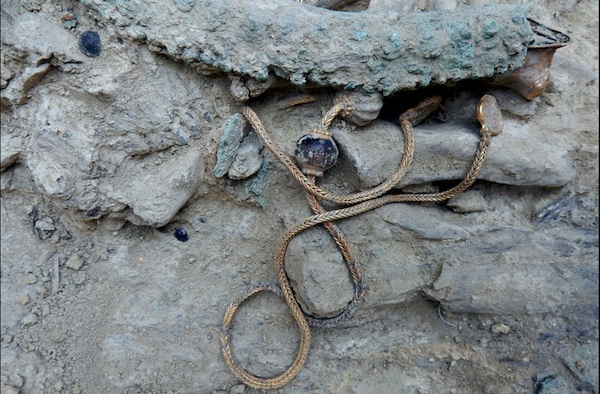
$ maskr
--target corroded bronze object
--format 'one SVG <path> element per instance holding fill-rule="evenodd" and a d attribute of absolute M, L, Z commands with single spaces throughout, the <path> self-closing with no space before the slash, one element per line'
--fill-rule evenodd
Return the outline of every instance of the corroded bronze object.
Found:
<path fill-rule="evenodd" d="M 513 71 L 509 71 L 498 75 L 492 79 L 491 83 L 495 85 L 505 86 L 518 93 L 528 100 L 531 100 L 544 92 L 550 81 L 550 69 L 555 50 L 571 43 L 570 37 L 558 31 L 549 28 L 533 20 L 528 19 L 534 34 L 534 41 L 528 47 L 524 65 Z"/>

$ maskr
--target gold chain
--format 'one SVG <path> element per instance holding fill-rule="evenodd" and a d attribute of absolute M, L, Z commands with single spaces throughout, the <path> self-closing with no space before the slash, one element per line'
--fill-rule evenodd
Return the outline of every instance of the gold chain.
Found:
<path fill-rule="evenodd" d="M 254 111 L 248 107 L 243 107 L 242 112 L 264 144 L 287 169 L 304 189 L 314 215 L 301 220 L 286 231 L 277 247 L 274 262 L 279 284 L 267 283 L 259 283 L 246 290 L 231 302 L 225 313 L 220 337 L 221 351 L 227 365 L 233 374 L 249 386 L 259 389 L 276 389 L 284 386 L 297 375 L 307 360 L 311 338 L 310 326 L 332 327 L 349 318 L 356 309 L 364 293 L 364 287 L 359 268 L 355 261 L 350 245 L 343 234 L 333 221 L 351 217 L 390 203 L 407 202 L 439 202 L 450 198 L 464 191 L 474 183 L 483 165 L 492 136 L 498 135 L 502 129 L 501 113 L 494 98 L 486 94 L 479 102 L 477 117 L 481 124 L 480 133 L 480 142 L 469 170 L 463 180 L 453 188 L 439 193 L 403 194 L 383 195 L 398 183 L 404 176 L 413 158 L 415 145 L 413 127 L 435 110 L 441 102 L 441 98 L 437 96 L 425 100 L 401 115 L 399 121 L 404 134 L 404 150 L 402 159 L 397 170 L 387 181 L 369 190 L 344 196 L 332 193 L 317 186 L 313 175 L 305 175 L 289 156 L 271 139 L 262 123 Z M 284 298 L 300 330 L 300 341 L 298 353 L 289 368 L 280 375 L 268 379 L 255 376 L 239 366 L 233 357 L 230 337 L 233 327 L 232 322 L 235 314 L 242 303 L 249 298 L 262 291 L 270 291 Z M 285 255 L 290 241 L 301 232 L 322 223 L 334 239 L 343 256 L 355 288 L 354 297 L 342 313 L 332 318 L 320 318 L 307 315 L 301 308 L 294 293 L 285 269 Z M 313 133 L 329 136 L 328 130 L 333 120 L 340 115 L 349 118 L 354 108 L 351 96 L 341 95 L 322 119 L 317 129 L 312 129 Z M 318 199 L 349 207 L 326 211 L 320 203 Z"/>

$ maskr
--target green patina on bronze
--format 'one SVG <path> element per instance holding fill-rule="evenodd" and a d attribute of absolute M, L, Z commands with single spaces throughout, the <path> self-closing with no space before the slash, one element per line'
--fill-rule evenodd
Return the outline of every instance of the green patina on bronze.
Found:
<path fill-rule="evenodd" d="M 83 0 L 85 4 L 101 12 L 104 17 L 118 19 L 123 33 L 137 40 L 146 41 L 152 49 L 193 66 L 204 73 L 228 73 L 263 80 L 274 74 L 296 85 L 330 86 L 341 89 L 368 92 L 378 91 L 386 95 L 402 90 L 409 90 L 433 84 L 445 84 L 467 79 L 485 78 L 523 66 L 528 46 L 533 41 L 533 33 L 522 7 L 498 5 L 406 14 L 369 12 L 352 13 L 332 11 L 295 2 L 252 2 L 199 0 L 186 3 L 185 13 L 181 9 L 181 2 L 129 3 L 125 9 L 119 1 Z"/>

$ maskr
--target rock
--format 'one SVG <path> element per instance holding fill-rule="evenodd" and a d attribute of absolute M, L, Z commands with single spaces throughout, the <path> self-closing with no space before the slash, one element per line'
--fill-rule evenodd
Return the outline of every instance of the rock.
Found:
<path fill-rule="evenodd" d="M 49 293 L 45 286 L 38 286 L 36 289 L 36 294 L 37 294 L 42 297 L 44 297 L 48 296 Z"/>
<path fill-rule="evenodd" d="M 230 92 L 235 99 L 239 101 L 246 101 L 250 98 L 258 96 L 277 84 L 277 77 L 271 75 L 264 81 L 260 81 L 253 78 L 244 78 L 237 76 L 231 76 Z"/>
<path fill-rule="evenodd" d="M 65 264 L 66 267 L 76 271 L 78 271 L 84 266 L 85 262 L 81 256 L 76 254 L 70 257 Z"/>
<path fill-rule="evenodd" d="M 436 209 L 431 210 L 418 206 L 406 204 L 390 204 L 378 209 L 347 220 L 340 224 L 342 230 L 349 240 L 363 276 L 367 290 L 366 306 L 377 306 L 401 303 L 416 296 L 422 288 L 435 279 L 435 271 L 425 268 L 429 262 L 418 257 L 414 248 L 411 244 L 415 242 L 435 244 L 438 240 L 453 241 L 463 240 L 470 237 L 470 233 L 460 226 L 447 222 Z M 309 311 L 320 316 L 329 316 L 337 314 L 345 307 L 352 297 L 353 289 L 348 272 L 341 255 L 330 236 L 325 229 L 319 227 L 307 230 L 292 240 L 288 249 L 286 264 L 288 274 L 300 299 Z"/>
<path fill-rule="evenodd" d="M 216 177 L 221 177 L 227 174 L 228 171 L 235 159 L 241 142 L 244 137 L 244 129 L 247 123 L 245 119 L 241 113 L 236 113 L 231 115 L 223 127 L 223 129 L 217 152 L 217 160 L 214 167 L 213 172 Z"/>
<path fill-rule="evenodd" d="M 372 0 L 369 2 L 368 9 L 369 11 L 382 12 L 402 12 L 404 13 L 413 12 L 419 9 L 420 4 L 423 1 L 416 0 L 412 0 L 399 2 L 394 0 Z"/>
<path fill-rule="evenodd" d="M 239 180 L 248 178 L 257 173 L 262 166 L 264 158 L 261 152 L 263 146 L 261 141 L 255 133 L 251 133 L 242 140 L 234 160 L 228 170 L 227 174 L 230 179 Z"/>
<path fill-rule="evenodd" d="M 214 121 L 215 111 L 207 92 L 227 99 L 225 84 L 214 83 L 207 87 L 206 79 L 180 65 L 164 64 L 165 59 L 154 58 L 148 49 L 120 44 L 116 46 L 123 56 L 104 56 L 115 49 L 116 43 L 106 39 L 103 55 L 93 59 L 84 57 L 77 47 L 77 36 L 60 27 L 60 33 L 51 34 L 56 24 L 32 13 L 15 16 L 15 22 L 3 30 L 3 67 L 10 66 L 14 74 L 2 94 L 22 75 L 21 63 L 34 64 L 42 59 L 41 64 L 52 65 L 64 84 L 44 79 L 27 94 L 27 103 L 18 106 L 18 117 L 30 120 L 27 128 L 3 115 L 1 163 L 3 171 L 15 162 L 22 163 L 32 175 L 38 189 L 69 217 L 71 222 L 86 221 L 91 226 L 97 225 L 99 218 L 149 224 L 167 222 L 185 202 L 179 200 L 190 197 L 207 176 L 204 172 L 204 163 L 209 163 L 214 154 L 214 140 L 205 140 L 202 146 L 187 147 L 201 137 L 207 137 L 208 125 Z M 145 212 L 154 208 L 150 202 L 141 203 L 140 193 L 152 198 L 152 191 L 164 197 L 157 199 L 160 212 Z M 166 187 L 176 190 L 176 199 L 167 201 Z M 38 32 L 50 31 L 44 37 L 25 31 L 25 27 Z M 132 195 L 135 201 L 128 198 L 132 186 L 138 189 Z M 21 59 L 18 51 L 26 51 L 28 58 Z M 2 175 L 3 188 L 8 187 L 8 179 Z M 143 187 L 138 180 L 152 186 L 152 190 Z M 125 94 L 122 86 L 127 86 L 131 93 Z M 126 190 L 115 190 L 116 184 Z"/>
<path fill-rule="evenodd" d="M 47 17 L 44 13 L 29 13 L 25 12 L 18 15 L 14 18 L 9 29 L 4 30 L 2 37 L 3 44 L 13 46 L 32 58 L 38 59 L 50 59 L 53 55 L 61 65 L 67 63 L 80 62 L 84 60 L 83 56 L 78 51 L 76 38 L 67 31 L 63 29 L 60 25 Z"/>
<path fill-rule="evenodd" d="M 18 301 L 21 305 L 25 305 L 29 303 L 30 301 L 30 299 L 28 295 L 27 294 L 23 294 L 17 297 L 17 303 Z"/>
<path fill-rule="evenodd" d="M 3 133 L 2 137 L 3 139 L 0 154 L 0 171 L 3 171 L 11 165 L 16 162 L 16 161 L 25 148 L 24 145 L 24 141 L 22 137 L 15 136 L 10 134 L 5 136 Z"/>
<path fill-rule="evenodd" d="M 422 184 L 407 185 L 400 190 L 404 193 L 418 194 L 425 193 L 436 193 L 440 192 L 440 190 L 438 186 L 434 185 L 431 183 L 426 183 Z"/>
<path fill-rule="evenodd" d="M 35 227 L 37 230 L 50 232 L 56 230 L 56 228 L 52 219 L 50 218 L 44 218 L 40 219 L 35 222 Z"/>
<path fill-rule="evenodd" d="M 503 334 L 505 335 L 509 333 L 510 332 L 510 328 L 509 326 L 502 323 L 497 323 L 493 325 L 492 325 L 490 331 L 494 334 Z"/>
<path fill-rule="evenodd" d="M 434 372 L 438 368 L 435 359 L 416 356 L 413 356 L 413 361 L 417 367 L 424 369 L 430 372 Z"/>
<path fill-rule="evenodd" d="M 56 382 L 53 387 L 56 391 L 61 392 L 64 386 L 64 383 L 60 380 Z"/>
<path fill-rule="evenodd" d="M 42 312 L 41 313 L 44 318 L 50 314 L 50 306 L 48 304 L 44 304 L 42 308 Z"/>
<path fill-rule="evenodd" d="M 562 347 L 556 350 L 558 354 L 569 369 L 580 381 L 590 386 L 594 393 L 599 393 L 599 377 L 598 346 L 593 344 L 584 344 L 574 348 Z"/>
<path fill-rule="evenodd" d="M 244 384 L 240 384 L 232 387 L 230 391 L 230 394 L 242 394 L 246 391 L 246 387 Z"/>
<path fill-rule="evenodd" d="M 425 269 L 426 262 L 417 256 L 413 248 L 396 240 L 391 239 L 378 242 L 374 242 L 368 246 L 364 246 L 361 254 L 368 257 L 364 260 L 359 260 L 363 274 L 366 278 L 367 298 L 365 307 L 399 304 L 409 301 L 419 294 L 421 288 L 434 279 L 434 273 Z"/>
<path fill-rule="evenodd" d="M 9 378 L 9 383 L 15 387 L 18 388 L 22 388 L 24 383 L 24 377 L 16 373 L 13 373 Z"/>
<path fill-rule="evenodd" d="M 330 317 L 339 314 L 348 304 L 353 296 L 353 286 L 342 256 L 328 232 L 322 228 L 311 228 L 299 234 L 290 242 L 286 256 L 286 264 L 287 272 L 295 291 L 299 296 L 299 300 L 308 313 L 321 317 Z"/>
<path fill-rule="evenodd" d="M 463 213 L 474 212 L 480 212 L 484 211 L 488 208 L 488 204 L 480 191 L 470 189 L 454 197 L 453 197 L 448 200 L 446 205 L 451 208 L 455 212 Z"/>
<path fill-rule="evenodd" d="M 0 389 L 0 393 L 3 394 L 19 394 L 19 390 L 15 387 L 11 385 L 2 385 Z"/>
<path fill-rule="evenodd" d="M 73 282 L 77 285 L 82 285 L 87 282 L 87 278 L 84 272 L 78 272 L 78 274 L 73 280 Z"/>
<path fill-rule="evenodd" d="M 137 161 L 133 160 L 123 163 L 115 180 L 104 186 L 108 196 L 125 205 L 131 207 L 134 215 L 129 216 L 128 220 L 135 224 L 149 224 L 157 227 L 166 225 L 197 190 L 204 170 L 201 160 L 200 153 L 194 150 L 190 150 L 176 156 L 154 168 L 145 170 Z"/>
<path fill-rule="evenodd" d="M 37 323 L 38 322 L 38 318 L 36 314 L 32 313 L 30 313 L 22 319 L 21 323 L 25 326 L 29 326 Z"/>
<path fill-rule="evenodd" d="M 47 63 L 46 63 L 36 67 L 25 67 L 19 76 L 12 79 L 8 87 L 2 90 L 2 101 L 3 105 L 14 106 L 20 105 L 24 103 L 28 97 L 27 94 L 31 88 L 40 82 L 45 74 L 48 72 L 51 66 Z"/>
<path fill-rule="evenodd" d="M 377 213 L 382 220 L 390 224 L 415 233 L 418 237 L 431 240 L 464 240 L 470 238 L 470 233 L 465 228 L 449 223 L 443 221 L 430 210 L 415 205 L 403 204 L 388 204 L 378 209 Z"/>
<path fill-rule="evenodd" d="M 539 100 L 527 100 L 517 93 L 508 90 L 492 89 L 488 93 L 496 97 L 498 104 L 502 111 L 505 111 L 511 114 L 524 119 L 531 119 L 539 108 Z"/>
<path fill-rule="evenodd" d="M 569 151 L 560 145 L 553 145 L 546 141 L 549 137 L 531 123 L 523 125 L 512 119 L 505 119 L 504 132 L 499 136 L 493 138 L 479 178 L 492 182 L 522 186 L 543 186 L 548 187 L 561 186 L 573 180 L 575 176 L 575 170 L 568 156 Z M 479 138 L 477 126 L 449 122 L 442 124 L 426 124 L 415 126 L 415 152 L 413 161 L 405 177 L 399 182 L 398 187 L 437 181 L 459 180 L 463 178 L 468 170 L 477 148 Z M 372 187 L 381 183 L 395 172 L 400 162 L 403 149 L 403 135 L 398 125 L 382 121 L 376 121 L 366 127 L 350 132 L 346 130 L 332 129 L 333 136 L 343 153 L 348 157 L 359 177 L 363 188 Z"/>
<path fill-rule="evenodd" d="M 557 312 L 562 308 L 579 303 L 592 304 L 597 301 L 598 284 L 596 279 L 598 274 L 597 267 L 586 266 L 583 262 L 588 261 L 591 251 L 585 247 L 571 248 L 568 238 L 576 235 L 567 233 L 555 234 L 551 239 L 535 233 L 505 229 L 498 229 L 484 233 L 478 232 L 477 243 L 458 243 L 431 250 L 443 264 L 441 272 L 430 289 L 426 289 L 425 293 L 442 304 L 447 311 L 462 313 L 516 314 Z M 586 238 L 594 236 L 582 234 L 577 235 Z"/>
<path fill-rule="evenodd" d="M 36 283 L 38 281 L 37 276 L 32 273 L 28 273 L 25 279 L 25 284 L 27 284 L 27 285 Z"/>
<path fill-rule="evenodd" d="M 15 18 L 9 29 L 3 30 L 2 39 L 3 48 L 9 57 L 6 61 L 13 65 L 20 64 L 16 73 L 10 79 L 2 90 L 1 95 L 2 105 L 12 107 L 22 105 L 29 98 L 28 94 L 31 89 L 40 82 L 52 65 L 64 69 L 70 69 L 72 64 L 82 62 L 82 57 L 78 52 L 75 39 L 68 32 L 38 13 L 22 13 Z M 15 54 L 15 59 L 11 62 L 8 48 L 25 55 L 24 59 Z"/>
<path fill-rule="evenodd" d="M 547 201 L 543 201 L 545 205 L 536 211 L 534 217 L 535 223 L 538 224 L 555 218 L 563 212 L 568 211 L 572 209 L 576 206 L 576 197 L 572 190 L 568 190 L 549 203 Z"/>
<path fill-rule="evenodd" d="M 561 394 L 572 391 L 565 379 L 560 377 L 551 375 L 540 378 L 536 384 L 535 394 Z"/>
<path fill-rule="evenodd" d="M 355 92 L 350 94 L 353 101 L 353 106 L 352 115 L 347 120 L 359 126 L 364 126 L 372 122 L 378 117 L 383 105 L 383 96 L 378 92 L 367 94 Z M 342 93 L 347 95 L 349 93 Z"/>

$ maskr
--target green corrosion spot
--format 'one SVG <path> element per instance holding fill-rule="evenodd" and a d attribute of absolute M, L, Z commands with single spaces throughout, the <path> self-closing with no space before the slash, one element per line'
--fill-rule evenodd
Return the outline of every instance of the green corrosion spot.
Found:
<path fill-rule="evenodd" d="M 302 85 L 306 83 L 306 79 L 303 74 L 299 73 L 295 73 L 290 76 L 290 82 L 295 85 Z"/>
<path fill-rule="evenodd" d="M 360 42 L 368 38 L 368 33 L 365 32 L 361 30 L 356 30 L 353 34 L 353 36 L 355 40 Z"/>
<path fill-rule="evenodd" d="M 421 75 L 424 74 L 425 70 L 421 65 L 417 64 L 406 64 L 405 67 L 406 71 L 411 74 Z"/>
<path fill-rule="evenodd" d="M 388 38 L 389 44 L 383 48 L 383 54 L 384 52 L 383 58 L 387 60 L 392 60 L 397 58 L 401 56 L 402 52 L 402 41 L 400 37 L 396 33 L 392 33 Z"/>
<path fill-rule="evenodd" d="M 483 29 L 484 31 L 484 36 L 487 40 L 493 37 L 498 33 L 499 29 L 497 24 L 493 21 L 490 21 L 486 22 Z"/>

